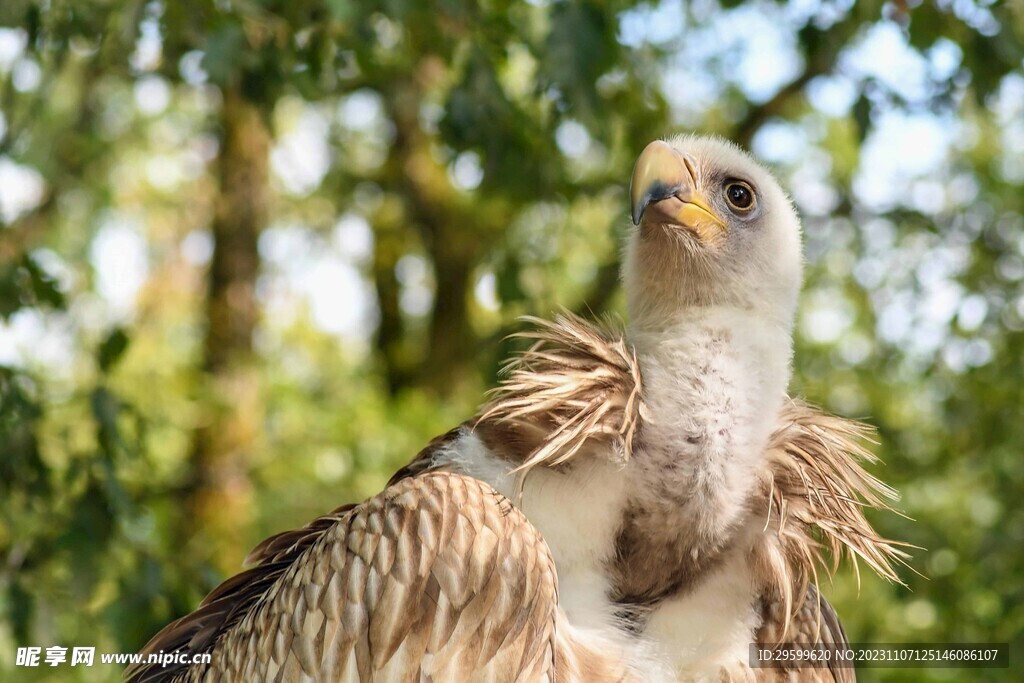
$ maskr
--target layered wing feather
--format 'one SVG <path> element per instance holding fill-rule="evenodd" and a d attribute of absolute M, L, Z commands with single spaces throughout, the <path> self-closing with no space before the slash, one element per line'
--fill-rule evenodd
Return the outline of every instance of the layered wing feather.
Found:
<path fill-rule="evenodd" d="M 814 586 L 810 585 L 800 606 L 794 614 L 787 614 L 785 601 L 778 595 L 768 595 L 762 598 L 761 605 L 762 624 L 754 639 L 759 647 L 791 651 L 797 643 L 806 645 L 813 644 L 842 648 L 848 645 L 847 636 L 834 609 Z M 752 669 L 753 678 L 760 683 L 854 683 L 856 678 L 853 666 L 843 666 L 833 657 L 822 663 L 806 662 L 797 667 L 795 657 L 783 660 L 778 667 Z"/>
<path fill-rule="evenodd" d="M 360 505 L 346 506 L 300 530 L 268 539 L 250 556 L 258 565 L 215 588 L 197 611 L 169 625 L 152 639 L 142 653 L 183 651 L 211 654 L 210 664 L 173 667 L 142 665 L 126 671 L 130 681 L 254 681 L 258 680 L 373 681 L 466 680 L 495 681 L 553 679 L 555 661 L 557 589 L 554 565 L 543 539 L 517 509 L 485 483 L 451 473 L 428 473 L 406 478 Z"/>

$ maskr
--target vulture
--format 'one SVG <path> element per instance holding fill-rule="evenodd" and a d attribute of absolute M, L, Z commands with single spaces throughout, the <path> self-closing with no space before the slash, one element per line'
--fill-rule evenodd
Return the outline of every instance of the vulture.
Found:
<path fill-rule="evenodd" d="M 564 312 L 549 320 L 529 319 L 528 349 L 513 359 L 479 414 L 433 440 L 375 496 L 263 541 L 245 560 L 249 568 L 215 588 L 194 612 L 168 625 L 147 644 L 142 653 L 210 654 L 207 663 L 137 664 L 125 671 L 129 681 L 852 681 L 854 670 L 833 665 L 807 669 L 764 668 L 752 659 L 752 647 L 794 647 L 793 643 L 846 643 L 837 614 L 816 588 L 819 569 L 830 576 L 845 554 L 898 582 L 894 567 L 906 557 L 899 544 L 877 534 L 864 515 L 865 508 L 890 509 L 896 493 L 867 471 L 871 431 L 864 425 L 825 413 L 786 395 L 792 368 L 794 319 L 802 278 L 801 226 L 793 204 L 770 172 L 737 146 L 716 137 L 682 136 L 649 143 L 636 162 L 630 185 L 631 219 L 622 268 L 629 324 L 592 323 Z"/>

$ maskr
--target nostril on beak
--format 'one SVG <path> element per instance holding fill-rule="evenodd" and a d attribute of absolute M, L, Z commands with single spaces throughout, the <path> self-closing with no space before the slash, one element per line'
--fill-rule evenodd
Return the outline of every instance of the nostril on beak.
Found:
<path fill-rule="evenodd" d="M 683 163 L 690 177 L 690 186 L 693 187 L 696 181 L 697 175 L 695 168 L 695 160 L 689 155 L 684 152 L 680 152 Z"/>

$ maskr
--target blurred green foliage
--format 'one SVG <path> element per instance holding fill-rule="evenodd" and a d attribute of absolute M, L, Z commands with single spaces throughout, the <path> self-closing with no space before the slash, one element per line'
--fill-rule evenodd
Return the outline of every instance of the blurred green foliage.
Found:
<path fill-rule="evenodd" d="M 1011 670 L 972 671 L 972 680 L 1017 681 L 1024 652 L 1024 150 L 1024 8 L 1016 2 L 691 2 L 463 0 L 381 2 L 7 0 L 0 7 L 0 603 L 0 678 L 117 681 L 117 667 L 13 669 L 17 645 L 91 645 L 108 652 L 136 650 L 159 626 L 191 609 L 263 537 L 373 492 L 429 439 L 471 413 L 512 347 L 504 338 L 522 313 L 547 314 L 557 307 L 617 313 L 617 245 L 628 224 L 624 189 L 634 155 L 651 139 L 682 129 L 716 132 L 739 141 L 772 162 L 804 215 L 809 271 L 798 331 L 795 394 L 879 427 L 882 478 L 902 490 L 904 517 L 877 515 L 881 532 L 919 546 L 902 588 L 846 569 L 825 589 L 855 641 L 1011 642 Z M 869 670 L 863 681 L 963 680 L 958 670 Z"/>

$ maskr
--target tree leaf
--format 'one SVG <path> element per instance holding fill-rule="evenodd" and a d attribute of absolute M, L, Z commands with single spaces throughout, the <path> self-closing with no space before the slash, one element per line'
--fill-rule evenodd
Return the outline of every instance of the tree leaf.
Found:
<path fill-rule="evenodd" d="M 97 354 L 97 359 L 102 372 L 107 373 L 112 369 L 121 358 L 128 347 L 130 342 L 130 338 L 124 328 L 120 327 L 115 327 L 107 336 L 100 345 Z"/>

